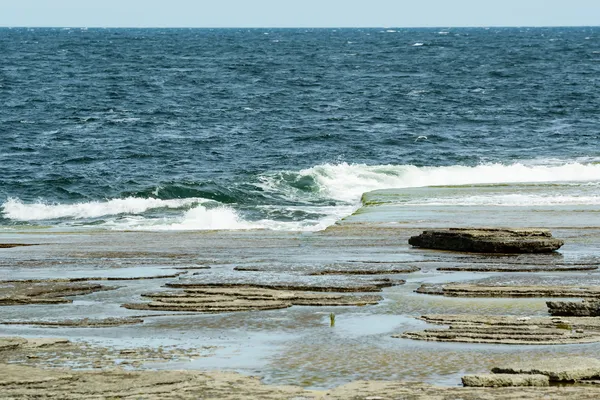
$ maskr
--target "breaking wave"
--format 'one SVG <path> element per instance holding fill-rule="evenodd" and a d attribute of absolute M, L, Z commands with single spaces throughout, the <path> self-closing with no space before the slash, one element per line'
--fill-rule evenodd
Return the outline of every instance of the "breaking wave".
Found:
<path fill-rule="evenodd" d="M 382 189 L 420 187 L 433 186 L 450 186 L 484 184 L 561 182 L 583 182 L 600 181 L 600 164 L 591 164 L 571 163 L 560 165 L 527 165 L 518 163 L 510 165 L 494 164 L 489 164 L 474 166 L 419 167 L 412 165 L 391 165 L 369 166 L 362 164 L 324 164 L 300 171 L 299 175 L 312 177 L 324 195 L 333 199 L 345 202 L 356 202 L 365 192 Z"/>
<path fill-rule="evenodd" d="M 3 209 L 3 213 L 6 218 L 18 221 L 29 221 L 50 220 L 67 218 L 76 219 L 96 218 L 106 216 L 125 214 L 141 214 L 149 210 L 162 208 L 175 209 L 179 209 L 189 207 L 207 201 L 206 199 L 200 199 L 196 198 L 165 200 L 150 198 L 144 198 L 128 197 L 121 199 L 114 199 L 102 202 L 98 201 L 70 204 L 48 204 L 43 202 L 30 204 L 26 204 L 19 200 L 13 198 L 9 199 L 2 205 Z"/>
<path fill-rule="evenodd" d="M 360 205 L 361 196 L 366 192 L 381 189 L 492 184 L 531 183 L 556 183 L 562 187 L 596 185 L 600 184 L 600 163 L 568 163 L 547 165 L 519 163 L 509 165 L 491 164 L 468 166 L 419 167 L 412 165 L 374 165 L 338 163 L 318 165 L 304 170 L 261 174 L 255 178 L 253 183 L 242 182 L 243 186 L 255 188 L 241 194 L 230 204 L 198 197 L 170 199 L 134 197 L 69 204 L 53 204 L 42 202 L 27 204 L 18 199 L 10 198 L 2 206 L 3 217 L 13 221 L 29 221 L 58 220 L 63 223 L 103 217 L 102 226 L 109 229 L 170 230 L 216 230 L 259 229 L 315 231 L 323 229 L 355 211 Z M 595 196 L 579 196 L 568 191 L 557 197 L 550 185 L 535 196 L 525 197 L 518 193 L 492 197 L 471 192 L 468 196 L 449 199 L 425 199 L 422 204 L 442 203 L 449 205 L 521 205 L 600 204 L 600 199 Z M 255 201 L 260 196 L 260 203 Z"/>

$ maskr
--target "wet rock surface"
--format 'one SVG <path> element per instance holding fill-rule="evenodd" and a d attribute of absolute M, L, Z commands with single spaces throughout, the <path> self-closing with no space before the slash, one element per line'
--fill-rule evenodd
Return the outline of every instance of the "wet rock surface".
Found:
<path fill-rule="evenodd" d="M 45 281 L 29 282 L 13 281 L 11 282 L 0 282 L 0 306 L 15 305 L 38 304 L 50 304 L 71 303 L 72 299 L 67 298 L 67 296 L 75 296 L 88 294 L 100 291 L 111 290 L 115 288 L 93 283 L 84 283 Z"/>
<path fill-rule="evenodd" d="M 104 283 L 85 281 L 119 279 L 120 290 L 92 293 L 72 303 L 2 308 L 2 333 L 9 336 L 62 335 L 72 341 L 35 348 L 22 345 L 22 339 L 6 344 L 13 349 L 0 354 L 0 364 L 36 368 L 28 371 L 2 370 L 0 377 L 52 379 L 55 372 L 74 377 L 64 385 L 11 383 L 9 395 L 31 397 L 47 393 L 57 398 L 107 397 L 156 398 L 309 398 L 318 394 L 295 386 L 289 396 L 278 383 L 330 389 L 317 395 L 326 398 L 420 398 L 427 399 L 600 398 L 591 378 L 587 387 L 466 388 L 433 386 L 394 381 L 403 378 L 456 387 L 464 373 L 475 374 L 517 359 L 536 359 L 550 355 L 582 355 L 599 350 L 597 343 L 580 346 L 507 346 L 502 344 L 558 344 L 597 340 L 600 318 L 567 317 L 563 318 L 539 317 L 547 312 L 543 301 L 523 299 L 477 298 L 491 296 L 422 296 L 412 293 L 421 284 L 440 288 L 448 282 L 474 282 L 476 286 L 527 286 L 586 287 L 600 284 L 600 274 L 594 272 L 576 273 L 576 269 L 596 269 L 600 260 L 596 251 L 600 230 L 557 231 L 555 235 L 569 239 L 561 252 L 534 254 L 498 254 L 421 251 L 409 247 L 406 240 L 425 228 L 403 229 L 396 225 L 388 227 L 331 228 L 328 232 L 304 234 L 263 232 L 126 234 L 95 232 L 89 235 L 44 236 L 43 241 L 54 240 L 56 245 L 0 251 L 0 271 L 5 279 L 35 284 L 52 281 L 56 284 Z M 423 330 L 423 323 L 411 317 L 425 313 L 424 321 L 451 326 L 471 343 L 499 333 L 504 335 L 498 345 L 467 346 L 457 343 L 440 344 L 388 339 L 391 334 Z M 248 382 L 244 376 L 225 373 L 229 378 L 215 382 L 204 372 L 177 372 L 172 369 L 217 369 L 236 368 L 247 374 L 258 371 L 268 385 Z M 469 274 L 475 269 L 449 273 L 437 272 L 446 268 L 473 266 L 504 272 L 496 274 Z M 454 315 L 465 313 L 497 315 L 517 314 L 509 317 Z M 363 381 L 337 386 L 356 379 L 384 379 L 388 382 Z M 141 312 L 120 307 L 123 303 L 149 311 Z M 221 312 L 259 310 L 266 304 L 265 311 L 227 314 Z M 336 327 L 330 327 L 329 314 L 335 311 Z M 150 367 L 169 371 L 138 371 Z M 289 305 L 314 306 L 281 309 Z M 222 307 L 217 311 L 205 311 L 213 306 Z M 378 303 L 377 307 L 354 307 Z M 41 370 L 66 367 L 70 370 Z M 537 343 L 529 338 L 541 335 Z M 214 391 L 200 391 L 215 385 Z M 525 271 L 537 274 L 510 274 Z M 163 303 L 152 309 L 150 303 Z M 569 273 L 544 273 L 563 270 Z"/>
<path fill-rule="evenodd" d="M 27 340 L 22 338 L 16 337 L 0 337 L 0 351 L 3 351 L 15 349 L 22 345 L 27 343 Z"/>
<path fill-rule="evenodd" d="M 408 331 L 392 337 L 427 341 L 521 345 L 552 345 L 600 342 L 600 320 L 593 318 L 572 318 L 566 319 L 547 317 L 484 316 L 474 315 L 425 315 L 420 318 L 427 322 L 437 324 L 449 325 L 449 328 L 441 329 L 428 329 L 421 331 Z"/>
<path fill-rule="evenodd" d="M 312 276 L 333 275 L 376 275 L 399 274 L 406 274 L 416 272 L 421 269 L 409 263 L 377 262 L 366 262 L 356 261 L 354 262 L 344 262 L 321 265 L 284 265 L 279 264 L 264 266 L 235 266 L 234 271 L 251 272 L 290 272 Z"/>
<path fill-rule="evenodd" d="M 258 286 L 246 285 L 221 286 L 215 285 L 187 285 L 183 291 L 150 293 L 142 295 L 153 300 L 149 303 L 134 303 L 124 304 L 123 307 L 131 309 L 147 310 L 206 312 L 218 313 L 223 312 L 265 310 L 288 308 L 292 306 L 362 306 L 376 304 L 383 299 L 380 295 L 353 295 L 325 293 L 329 291 L 322 288 L 317 292 L 301 291 L 313 288 L 273 289 Z"/>
<path fill-rule="evenodd" d="M 34 246 L 38 244 L 34 244 L 16 243 L 0 243 L 0 249 L 14 248 L 17 247 Z"/>
<path fill-rule="evenodd" d="M 565 297 L 588 298 L 600 298 L 600 286 L 554 286 L 532 285 L 524 286 L 465 284 L 456 283 L 451 283 L 447 284 L 423 284 L 415 291 L 420 294 L 439 295 L 450 297 Z"/>
<path fill-rule="evenodd" d="M 552 399 L 575 398 L 584 400 L 597 399 L 600 394 L 600 389 L 592 386 L 584 387 L 542 387 L 534 388 L 520 387 L 478 388 L 446 387 L 407 382 L 356 381 L 327 391 L 310 391 L 297 386 L 265 386 L 257 377 L 248 377 L 230 372 L 166 371 L 127 371 L 120 369 L 100 371 L 46 370 L 24 366 L 0 364 L 0 383 L 3 395 L 9 398 L 29 398 L 43 396 L 49 398 L 73 399 L 86 398 L 133 398 L 156 399 L 189 399 L 208 398 L 231 399 L 251 398 L 270 399 L 303 399 L 307 400 L 328 399 L 382 399 L 399 398 L 425 400 L 462 399 L 466 400 L 485 399 Z"/>
<path fill-rule="evenodd" d="M 335 292 L 379 292 L 384 288 L 405 284 L 403 280 L 380 279 L 378 280 L 371 280 L 338 282 L 332 281 L 327 282 L 313 281 L 302 282 L 296 281 L 283 282 L 285 281 L 262 283 L 226 282 L 209 282 L 205 281 L 201 282 L 188 281 L 167 283 L 165 286 L 170 288 L 191 289 L 222 288 L 244 288 L 265 289 L 291 291 Z"/>
<path fill-rule="evenodd" d="M 512 387 L 529 386 L 542 387 L 549 386 L 550 381 L 549 376 L 537 374 L 481 374 L 477 375 L 467 375 L 462 377 L 462 384 L 466 387 Z"/>
<path fill-rule="evenodd" d="M 550 231 L 535 229 L 487 229 L 452 228 L 441 230 L 428 230 L 417 236 L 409 238 L 409 244 L 413 246 L 430 249 L 449 250 L 463 252 L 490 253 L 547 253 L 559 249 L 564 243 L 563 241 L 552 237 Z"/>
<path fill-rule="evenodd" d="M 35 320 L 29 321 L 22 320 L 10 321 L 0 321 L 0 325 L 32 325 L 52 327 L 79 327 L 83 328 L 98 327 L 110 327 L 115 326 L 139 324 L 144 322 L 144 320 L 140 318 L 114 318 L 94 319 L 85 318 L 81 319 L 71 319 L 52 321 Z"/>
<path fill-rule="evenodd" d="M 440 267 L 436 269 L 439 271 L 453 271 L 457 272 L 461 271 L 468 272 L 551 272 L 590 271 L 599 269 L 597 265 L 561 265 L 557 264 L 541 265 L 524 265 L 514 264 L 510 265 L 488 264 L 476 264 L 472 265 L 461 265 Z"/>
<path fill-rule="evenodd" d="M 128 369 L 140 368 L 157 363 L 184 361 L 188 362 L 192 359 L 209 356 L 216 350 L 217 346 L 207 346 L 192 348 L 181 348 L 176 346 L 140 347 L 105 347 L 84 342 L 73 342 L 64 338 L 38 338 L 0 337 L 0 364 L 14 364 L 47 368 L 63 367 L 67 365 L 73 368 L 102 369 L 120 367 Z"/>
<path fill-rule="evenodd" d="M 550 301 L 546 303 L 550 314 L 554 316 L 568 316 L 591 317 L 600 317 L 600 300 L 585 300 L 580 302 L 566 301 Z"/>
<path fill-rule="evenodd" d="M 0 284 L 10 283 L 25 284 L 31 283 L 36 284 L 45 284 L 67 282 L 77 282 L 100 281 L 129 281 L 138 280 L 161 279 L 176 278 L 186 273 L 184 272 L 181 272 L 173 274 L 155 275 L 147 276 L 125 276 L 121 277 L 117 276 L 94 276 L 70 278 L 35 279 L 7 280 L 0 282 Z"/>
<path fill-rule="evenodd" d="M 376 264 L 370 265 L 366 264 L 362 265 L 356 265 L 352 264 L 346 265 L 341 265 L 333 265 L 327 269 L 321 271 L 310 273 L 314 276 L 325 275 L 373 275 L 396 274 L 406 274 L 416 272 L 420 270 L 418 267 L 408 266 L 397 266 L 393 264 Z"/>
<path fill-rule="evenodd" d="M 600 360 L 595 358 L 579 357 L 563 357 L 559 358 L 552 358 L 530 362 L 519 362 L 493 368 L 491 372 L 502 374 L 540 374 L 548 376 L 551 381 L 556 382 L 574 382 L 586 379 L 596 379 L 600 378 Z"/>

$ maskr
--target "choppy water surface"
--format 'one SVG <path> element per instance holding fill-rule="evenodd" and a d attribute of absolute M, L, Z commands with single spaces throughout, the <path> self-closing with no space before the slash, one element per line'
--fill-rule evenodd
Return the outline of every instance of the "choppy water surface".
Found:
<path fill-rule="evenodd" d="M 198 230 L 203 229 L 236 229 L 319 230 L 356 210 L 361 194 L 374 189 L 523 182 L 568 183 L 556 199 L 555 185 L 537 193 L 535 198 L 508 198 L 504 201 L 522 206 L 542 202 L 599 205 L 597 191 L 581 194 L 577 187 L 600 182 L 599 124 L 600 28 L 446 29 L 224 29 L 0 29 L 0 181 L 1 227 L 91 227 L 102 229 Z"/>

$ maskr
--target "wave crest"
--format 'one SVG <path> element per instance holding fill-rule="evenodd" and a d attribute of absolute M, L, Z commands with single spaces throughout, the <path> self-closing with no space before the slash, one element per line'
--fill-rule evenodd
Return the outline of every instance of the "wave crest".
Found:
<path fill-rule="evenodd" d="M 84 203 L 66 204 L 49 204 L 41 202 L 30 204 L 26 204 L 18 199 L 10 198 L 2 205 L 4 216 L 12 220 L 21 221 L 28 221 L 49 220 L 66 218 L 77 219 L 95 218 L 106 216 L 124 214 L 141 214 L 149 210 L 163 208 L 175 209 L 188 208 L 194 205 L 207 201 L 208 200 L 196 198 L 165 200 L 150 198 L 144 198 L 129 197 L 121 199 L 114 199 L 103 202 L 97 201 L 93 201 Z"/>
<path fill-rule="evenodd" d="M 361 205 L 360 200 L 363 194 L 375 190 L 438 186 L 493 185 L 528 183 L 554 183 L 566 189 L 557 197 L 556 191 L 550 188 L 541 190 L 539 198 L 525 198 L 512 195 L 502 198 L 490 198 L 478 193 L 451 199 L 424 199 L 423 204 L 438 202 L 453 204 L 488 205 L 543 204 L 556 205 L 597 204 L 598 200 L 594 193 L 586 198 L 582 191 L 572 187 L 600 184 L 600 163 L 567 163 L 562 165 L 516 164 L 489 164 L 474 166 L 419 167 L 414 165 L 375 165 L 339 163 L 335 164 L 323 164 L 299 171 L 283 171 L 257 176 L 241 193 L 231 205 L 201 197 L 165 199 L 135 197 L 70 204 L 52 204 L 41 202 L 26 204 L 18 199 L 10 198 L 2 206 L 2 216 L 14 221 L 66 220 L 60 223 L 68 224 L 73 220 L 92 219 L 109 216 L 101 225 L 110 229 L 168 230 L 214 230 L 265 229 L 295 231 L 311 231 L 323 229 L 355 211 Z"/>
<path fill-rule="evenodd" d="M 350 203 L 358 202 L 363 193 L 374 190 L 383 189 L 435 186 L 453 186 L 477 184 L 526 183 L 557 182 L 587 182 L 600 180 L 600 165 L 575 163 L 549 166 L 545 165 L 527 165 L 518 163 L 509 165 L 497 164 L 489 164 L 474 166 L 419 167 L 412 165 L 386 165 L 370 166 L 363 164 L 324 164 L 300 171 L 299 175 L 310 176 L 318 183 L 322 195 L 339 201 Z"/>

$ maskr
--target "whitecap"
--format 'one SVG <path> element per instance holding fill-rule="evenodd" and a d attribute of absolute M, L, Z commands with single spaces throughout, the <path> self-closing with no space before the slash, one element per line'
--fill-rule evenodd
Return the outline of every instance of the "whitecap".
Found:
<path fill-rule="evenodd" d="M 300 176 L 311 176 L 318 184 L 322 196 L 349 203 L 357 202 L 363 193 L 378 189 L 455 185 L 517 183 L 564 182 L 583 182 L 600 181 L 600 164 L 588 164 L 572 163 L 548 166 L 544 165 L 526 165 L 518 163 L 508 165 L 500 164 L 488 164 L 473 166 L 418 167 L 413 165 L 382 165 L 370 166 L 363 164 L 341 164 L 324 164 L 300 171 Z"/>
<path fill-rule="evenodd" d="M 49 220 L 66 218 L 75 219 L 79 219 L 96 218 L 106 216 L 124 214 L 140 214 L 152 209 L 164 208 L 177 209 L 189 207 L 195 204 L 209 201 L 205 199 L 195 198 L 165 200 L 150 198 L 127 197 L 122 199 L 114 199 L 106 201 L 95 201 L 70 204 L 50 204 L 42 202 L 27 204 L 18 199 L 10 198 L 2 205 L 2 213 L 4 217 L 17 221 L 30 221 Z"/>
<path fill-rule="evenodd" d="M 418 96 L 422 94 L 428 93 L 428 91 L 426 90 L 411 90 L 411 91 L 407 93 L 407 95 L 412 96 Z"/>

